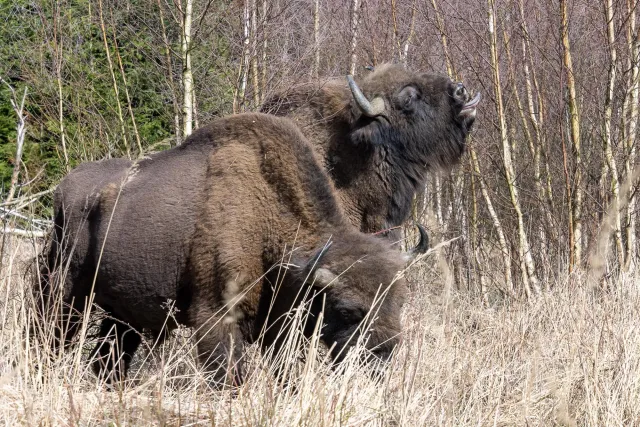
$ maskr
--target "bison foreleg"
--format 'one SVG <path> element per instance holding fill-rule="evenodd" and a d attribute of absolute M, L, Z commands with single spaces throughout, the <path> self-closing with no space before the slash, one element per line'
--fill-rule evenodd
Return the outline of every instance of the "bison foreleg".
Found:
<path fill-rule="evenodd" d="M 209 321 L 199 328 L 196 334 L 197 340 L 198 357 L 205 373 L 211 375 L 211 384 L 218 389 L 223 388 L 228 385 L 235 386 L 241 385 L 244 379 L 244 361 L 242 355 L 243 339 L 236 322 L 231 320 L 227 317 L 217 316 L 211 316 Z"/>
<path fill-rule="evenodd" d="M 128 326 L 110 317 L 102 320 L 99 333 L 100 340 L 92 351 L 93 369 L 96 375 L 110 384 L 121 381 L 125 378 L 133 355 L 137 349 L 141 342 L 141 335 Z"/>

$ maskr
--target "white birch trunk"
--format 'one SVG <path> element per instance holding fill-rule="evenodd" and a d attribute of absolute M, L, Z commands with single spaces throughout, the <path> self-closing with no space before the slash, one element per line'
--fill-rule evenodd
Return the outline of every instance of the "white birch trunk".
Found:
<path fill-rule="evenodd" d="M 515 178 L 516 174 L 512 161 L 510 144 L 502 97 L 497 48 L 497 26 L 494 12 L 495 0 L 488 0 L 489 29 L 491 62 L 493 77 L 493 83 L 496 102 L 496 111 L 499 123 L 500 135 L 503 151 L 503 165 L 512 205 L 516 213 L 518 223 L 519 261 L 521 267 L 525 290 L 528 297 L 532 297 L 538 294 L 540 290 L 538 281 L 526 231 Z"/>
<path fill-rule="evenodd" d="M 349 73 L 354 76 L 355 72 L 357 63 L 357 54 L 356 50 L 357 46 L 357 40 L 359 20 L 359 0 L 352 0 L 351 32 L 351 44 Z"/>
<path fill-rule="evenodd" d="M 182 77 L 183 85 L 183 137 L 187 137 L 193 132 L 194 109 L 193 86 L 193 79 L 190 50 L 191 46 L 192 17 L 193 7 L 193 0 L 186 0 L 183 12 L 182 29 L 182 43 L 181 43 L 183 67 Z"/>
<path fill-rule="evenodd" d="M 613 100 L 615 87 L 617 60 L 617 53 L 615 45 L 615 33 L 612 0 L 604 0 L 604 11 L 607 37 L 607 41 L 609 46 L 609 63 L 607 88 L 604 105 L 604 120 L 603 127 L 604 131 L 603 140 L 603 149 L 607 168 L 611 176 L 611 185 L 612 205 L 608 209 L 612 209 L 613 217 L 613 234 L 618 260 L 620 266 L 624 265 L 624 252 L 622 244 L 620 212 L 619 209 L 619 176 L 616 162 L 612 148 L 612 135 L 611 124 L 613 112 Z M 608 251 L 605 249 L 601 255 L 606 257 Z"/>

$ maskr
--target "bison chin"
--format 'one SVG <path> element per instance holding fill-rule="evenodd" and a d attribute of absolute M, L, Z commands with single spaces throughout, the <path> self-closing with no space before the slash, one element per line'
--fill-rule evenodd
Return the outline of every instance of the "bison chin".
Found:
<path fill-rule="evenodd" d="M 388 339 L 385 342 L 375 345 L 371 342 L 373 337 L 369 336 L 365 338 L 366 343 L 362 346 L 356 344 L 358 340 L 362 336 L 356 333 L 346 337 L 336 337 L 333 340 L 329 335 L 325 335 L 323 330 L 323 337 L 326 343 L 334 342 L 331 348 L 332 365 L 332 369 L 337 370 L 343 369 L 349 365 L 342 362 L 351 357 L 356 357 L 358 362 L 366 366 L 368 373 L 375 379 L 379 379 L 383 377 L 396 348 L 400 344 L 399 333 L 394 338 Z M 350 354 L 355 351 L 359 353 L 356 354 Z"/>

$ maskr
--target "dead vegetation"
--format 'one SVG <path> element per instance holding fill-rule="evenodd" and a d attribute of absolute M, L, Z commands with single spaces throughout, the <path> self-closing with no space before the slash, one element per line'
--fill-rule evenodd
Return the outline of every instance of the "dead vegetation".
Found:
<path fill-rule="evenodd" d="M 539 298 L 528 300 L 501 299 L 486 307 L 478 298 L 452 288 L 448 271 L 429 258 L 412 268 L 412 294 L 404 313 L 405 338 L 383 381 L 374 383 L 352 356 L 340 371 L 332 371 L 323 363 L 324 353 L 314 336 L 310 344 L 305 362 L 297 364 L 298 354 L 287 354 L 286 365 L 296 366 L 294 388 L 276 382 L 263 357 L 251 347 L 248 352 L 249 376 L 238 392 L 211 392 L 198 369 L 189 331 L 182 329 L 163 345 L 138 355 L 130 380 L 109 391 L 87 368 L 88 349 L 92 346 L 90 332 L 68 350 L 52 356 L 29 330 L 32 303 L 27 267 L 37 248 L 34 242 L 15 237 L 5 239 L 0 287 L 0 422 L 5 425 L 219 425 L 239 426 L 356 425 L 632 425 L 640 422 L 640 353 L 640 329 L 636 327 L 640 301 L 636 277 L 622 276 L 616 286 L 604 291 L 588 284 L 588 277 L 579 272 L 549 285 Z"/>

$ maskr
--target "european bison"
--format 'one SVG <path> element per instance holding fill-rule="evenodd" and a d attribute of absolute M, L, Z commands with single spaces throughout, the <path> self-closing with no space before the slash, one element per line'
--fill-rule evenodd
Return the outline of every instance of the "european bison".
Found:
<path fill-rule="evenodd" d="M 132 354 L 140 343 L 140 335 L 129 329 L 146 330 L 161 338 L 167 317 L 167 301 L 174 301 L 176 322 L 197 328 L 199 358 L 208 370 L 217 372 L 216 381 L 230 381 L 225 370 L 228 360 L 240 361 L 242 343 L 255 341 L 266 330 L 261 345 L 279 347 L 278 334 L 285 313 L 309 299 L 308 293 L 319 294 L 311 305 L 311 318 L 316 319 L 325 304 L 322 338 L 332 347 L 337 362 L 358 336 L 358 325 L 371 309 L 380 292 L 387 295 L 377 307 L 375 330 L 369 336 L 367 347 L 381 359 L 387 359 L 398 340 L 400 329 L 400 312 L 406 288 L 403 278 L 394 278 L 410 257 L 390 248 L 388 242 L 363 234 L 350 224 L 335 197 L 333 186 L 313 155 L 310 144 L 290 120 L 257 113 L 219 119 L 193 133 L 182 146 L 135 161 L 115 159 L 80 165 L 61 182 L 55 193 L 55 234 L 48 255 L 48 269 L 66 273 L 62 293 L 71 321 L 66 343 L 72 338 L 87 297 L 95 291 L 95 302 L 109 314 L 101 323 L 100 336 L 105 337 L 116 330 L 124 366 L 112 366 L 109 344 L 99 344 L 94 351 L 94 371 L 114 370 L 116 378 L 125 374 Z M 283 249 L 297 246 L 283 279 L 281 268 Z M 44 273 L 44 302 L 52 300 L 54 280 Z M 309 322 L 304 333 L 311 334 L 315 322 Z M 427 243 L 423 240 L 416 250 L 424 252 Z"/>
<path fill-rule="evenodd" d="M 464 151 L 466 137 L 474 123 L 479 94 L 472 99 L 462 83 L 455 83 L 445 76 L 407 71 L 402 65 L 386 65 L 378 67 L 357 83 L 349 76 L 347 85 L 341 80 L 314 83 L 277 94 L 265 102 L 262 111 L 292 119 L 310 141 L 319 160 L 334 182 L 341 202 L 351 222 L 363 232 L 376 232 L 400 225 L 408 218 L 413 196 L 424 188 L 427 172 L 435 168 L 446 168 L 456 163 Z"/>

